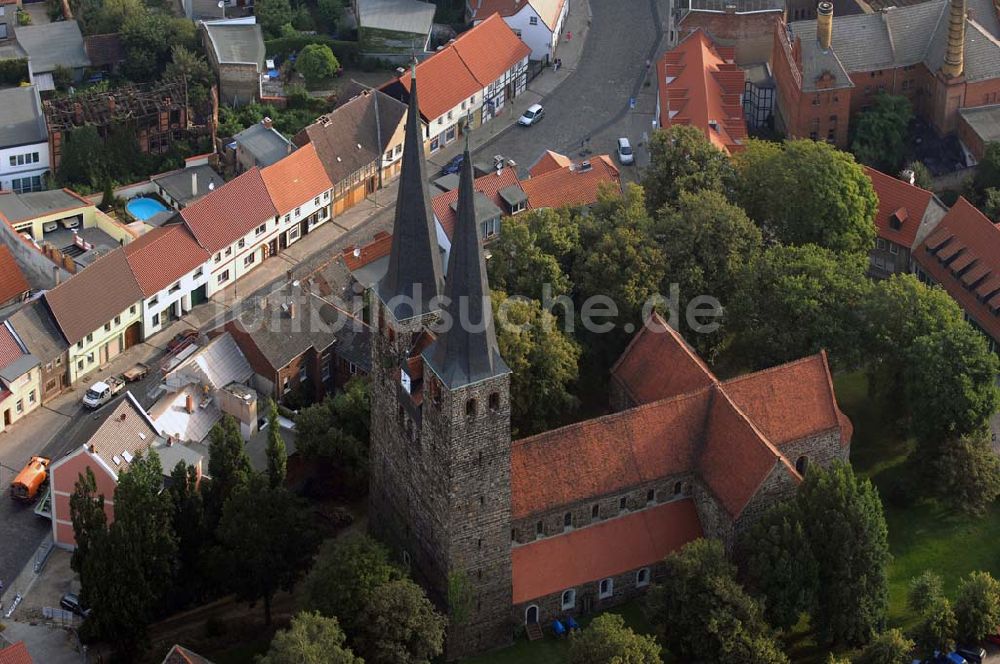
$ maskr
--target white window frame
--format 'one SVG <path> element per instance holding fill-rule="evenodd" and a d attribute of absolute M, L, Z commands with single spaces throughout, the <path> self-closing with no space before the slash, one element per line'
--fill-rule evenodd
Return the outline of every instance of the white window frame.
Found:
<path fill-rule="evenodd" d="M 607 599 L 613 596 L 614 592 L 614 582 L 613 578 L 605 578 L 599 582 L 598 591 L 599 589 L 599 599 Z M 605 584 L 607 587 L 605 590 Z"/>
<path fill-rule="evenodd" d="M 575 589 L 566 589 L 561 595 L 561 603 L 560 601 L 561 610 L 572 610 L 575 606 L 576 593 Z"/>
<path fill-rule="evenodd" d="M 648 567 L 637 570 L 636 575 L 636 588 L 648 586 L 650 582 L 650 570 Z"/>

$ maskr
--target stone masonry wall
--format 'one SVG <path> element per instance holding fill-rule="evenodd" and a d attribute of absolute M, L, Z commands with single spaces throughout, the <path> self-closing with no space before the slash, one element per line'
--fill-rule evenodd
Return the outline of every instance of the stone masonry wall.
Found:
<path fill-rule="evenodd" d="M 749 528 L 768 510 L 776 504 L 794 496 L 798 483 L 782 464 L 776 462 L 762 484 L 738 517 L 734 525 L 735 533 L 737 537 Z"/>
<path fill-rule="evenodd" d="M 800 458 L 805 457 L 806 465 L 817 463 L 822 467 L 827 468 L 835 461 L 849 461 L 850 444 L 845 445 L 841 443 L 841 434 L 839 428 L 826 432 L 781 445 L 780 450 L 794 467 L 798 468 Z"/>

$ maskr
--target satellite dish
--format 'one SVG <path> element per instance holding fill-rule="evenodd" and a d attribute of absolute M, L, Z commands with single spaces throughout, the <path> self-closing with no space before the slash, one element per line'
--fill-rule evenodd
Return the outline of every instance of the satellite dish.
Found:
<path fill-rule="evenodd" d="M 224 0 L 219 0 L 219 2 L 217 2 L 217 7 L 221 9 L 222 8 L 226 5 L 225 4 Z"/>

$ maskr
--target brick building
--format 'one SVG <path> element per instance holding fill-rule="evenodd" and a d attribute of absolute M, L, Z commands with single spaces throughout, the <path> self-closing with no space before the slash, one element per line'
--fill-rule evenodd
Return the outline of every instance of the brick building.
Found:
<path fill-rule="evenodd" d="M 399 191 L 386 273 L 372 288 L 372 417 L 370 506 L 372 530 L 398 553 L 440 606 L 447 606 L 448 589 L 455 579 L 466 579 L 472 594 L 465 621 L 448 627 L 447 656 L 451 659 L 510 643 L 516 625 L 534 625 L 611 606 L 642 591 L 663 572 L 662 560 L 669 552 L 700 536 L 717 537 L 731 547 L 735 536 L 770 506 L 794 491 L 808 463 L 826 464 L 848 456 L 852 427 L 838 408 L 824 354 L 721 382 L 667 324 L 655 315 L 635 337 L 612 371 L 615 413 L 517 441 L 510 439 L 510 370 L 501 358 L 492 321 L 470 155 L 466 149 L 446 280 L 435 235 L 417 115 L 412 105 L 408 118 Z"/>
<path fill-rule="evenodd" d="M 1000 90 L 1000 27 L 997 12 L 990 0 L 933 0 L 915 5 L 889 8 L 873 13 L 834 18 L 833 3 L 819 2 L 816 19 L 775 25 L 771 63 L 778 90 L 776 123 L 788 136 L 828 141 L 842 148 L 847 147 L 850 116 L 866 109 L 880 92 L 908 97 L 917 115 L 929 122 L 941 134 L 951 133 L 958 128 L 959 109 L 996 103 Z"/>

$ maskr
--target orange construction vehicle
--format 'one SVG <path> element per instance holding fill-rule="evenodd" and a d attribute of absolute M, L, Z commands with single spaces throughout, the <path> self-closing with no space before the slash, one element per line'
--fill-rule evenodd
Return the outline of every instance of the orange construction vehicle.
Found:
<path fill-rule="evenodd" d="M 10 494 L 12 498 L 27 502 L 34 500 L 38 496 L 40 488 L 48 481 L 48 474 L 47 470 L 51 459 L 39 456 L 34 456 L 13 480 L 10 487 Z"/>

